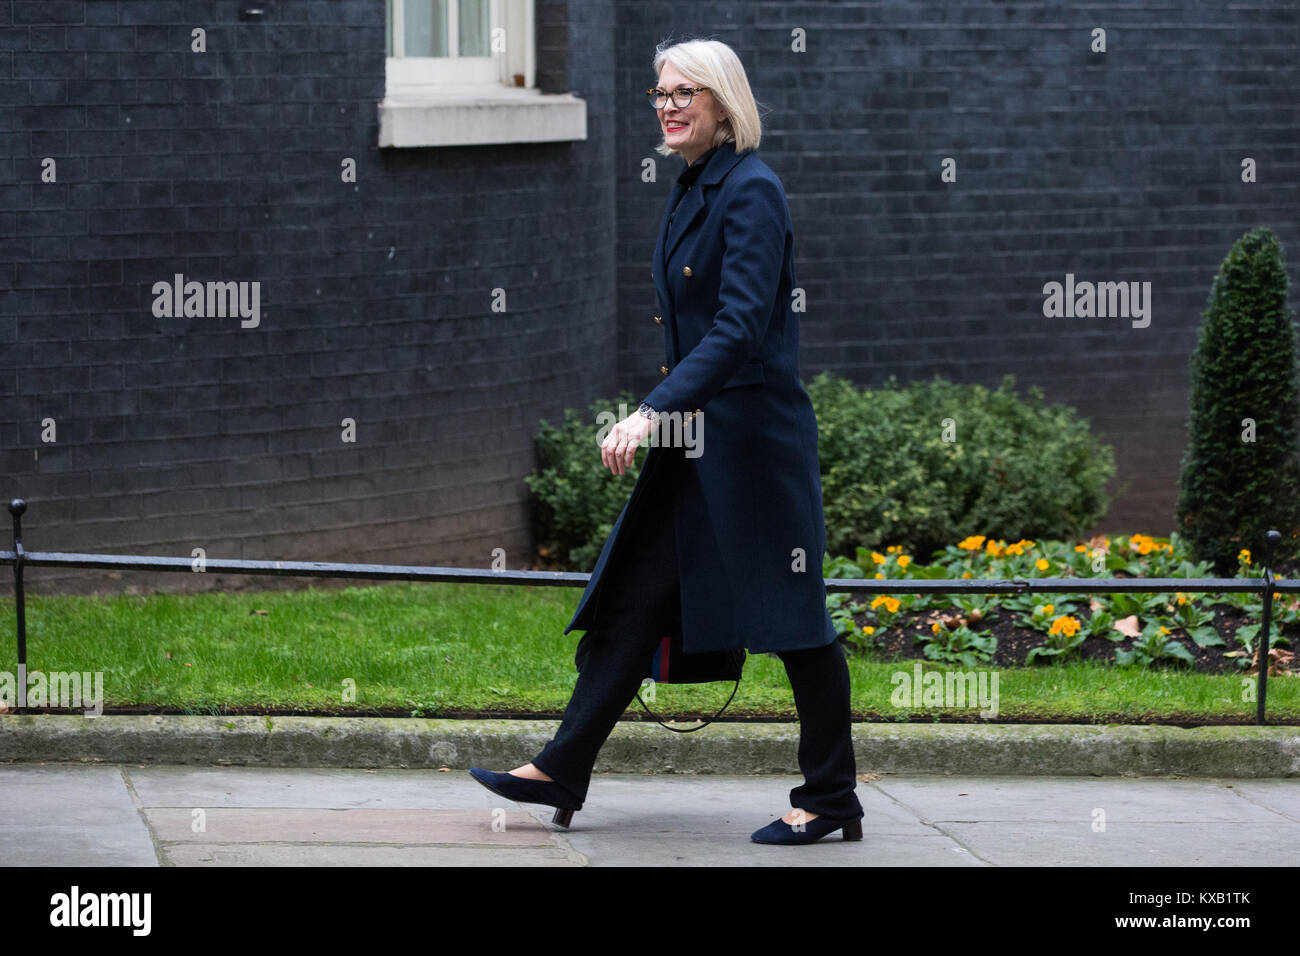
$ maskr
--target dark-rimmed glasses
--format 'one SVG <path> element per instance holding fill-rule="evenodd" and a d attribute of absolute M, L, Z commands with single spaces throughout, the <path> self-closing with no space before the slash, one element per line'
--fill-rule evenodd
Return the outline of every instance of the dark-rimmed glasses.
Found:
<path fill-rule="evenodd" d="M 672 101 L 677 108 L 682 109 L 689 107 L 695 94 L 708 90 L 707 86 L 694 88 L 682 87 L 672 93 Z M 668 94 L 658 88 L 646 89 L 646 94 L 652 107 L 658 110 L 662 109 L 667 105 Z M 684 96 L 685 102 L 681 101 Z"/>

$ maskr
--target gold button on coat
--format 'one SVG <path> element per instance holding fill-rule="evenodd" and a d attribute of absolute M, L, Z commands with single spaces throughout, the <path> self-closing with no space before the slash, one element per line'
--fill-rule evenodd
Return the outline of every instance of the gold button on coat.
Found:
<path fill-rule="evenodd" d="M 668 371 L 667 367 L 663 366 L 660 366 L 660 370 L 662 375 L 668 375 Z"/>
<path fill-rule="evenodd" d="M 692 269 L 688 266 L 683 266 L 683 275 L 689 278 L 692 274 Z"/>
<path fill-rule="evenodd" d="M 662 324 L 663 321 L 661 316 L 655 316 L 653 317 L 655 322 L 658 324 Z"/>

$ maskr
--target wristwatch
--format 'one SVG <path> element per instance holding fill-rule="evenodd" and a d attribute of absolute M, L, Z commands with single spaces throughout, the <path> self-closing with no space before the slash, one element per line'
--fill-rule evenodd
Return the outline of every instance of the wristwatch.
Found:
<path fill-rule="evenodd" d="M 652 408 L 646 403 L 642 401 L 637 410 L 640 414 L 650 420 L 654 425 L 658 426 L 660 413 Z"/>

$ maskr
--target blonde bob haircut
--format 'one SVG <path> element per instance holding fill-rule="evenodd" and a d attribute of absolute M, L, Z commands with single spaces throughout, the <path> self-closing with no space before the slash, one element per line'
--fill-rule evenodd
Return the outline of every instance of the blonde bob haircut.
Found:
<path fill-rule="evenodd" d="M 660 73 L 665 62 L 671 63 L 693 86 L 707 87 L 727 117 L 718 124 L 712 147 L 732 140 L 738 153 L 757 148 L 761 139 L 761 119 L 744 69 L 734 50 L 722 41 L 707 39 L 689 39 L 675 43 L 664 41 L 657 47 L 653 62 L 656 78 Z M 662 156 L 680 155 L 678 150 L 671 148 L 662 139 L 655 149 Z"/>

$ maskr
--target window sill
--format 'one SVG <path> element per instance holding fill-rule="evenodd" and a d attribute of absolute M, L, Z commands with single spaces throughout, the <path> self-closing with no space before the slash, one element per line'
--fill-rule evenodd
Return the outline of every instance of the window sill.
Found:
<path fill-rule="evenodd" d="M 544 94 L 535 89 L 501 87 L 420 87 L 410 86 L 390 94 L 378 105 L 379 147 L 416 147 L 583 140 L 587 138 L 585 101 L 569 93 Z"/>

